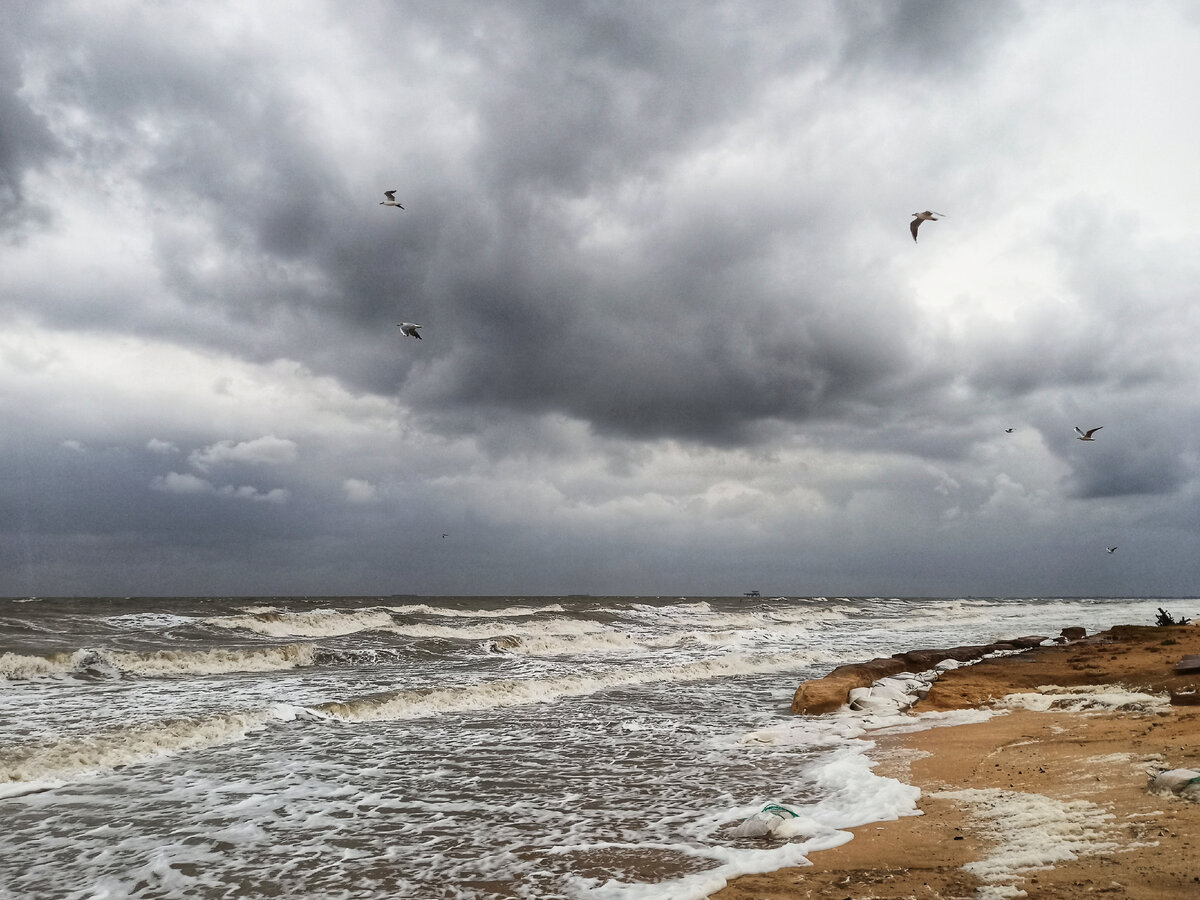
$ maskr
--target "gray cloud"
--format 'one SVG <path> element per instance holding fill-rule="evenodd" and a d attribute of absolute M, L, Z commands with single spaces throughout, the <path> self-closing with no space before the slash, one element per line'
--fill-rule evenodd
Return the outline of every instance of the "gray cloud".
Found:
<path fill-rule="evenodd" d="M 28 197 L 24 184 L 26 171 L 38 165 L 58 150 L 57 143 L 42 116 L 33 111 L 21 96 L 22 78 L 21 63 L 25 41 L 29 35 L 31 22 L 38 14 L 37 5 L 15 2 L 4 5 L 0 12 L 0 233 L 8 240 L 19 239 L 25 234 L 28 224 L 48 224 L 48 212 L 44 206 Z"/>
<path fill-rule="evenodd" d="M 7 583 L 87 584 L 89 570 L 118 586 L 124 572 L 186 588 L 227 563 L 249 589 L 368 591 L 402 581 L 425 590 L 738 590 L 769 576 L 798 590 L 903 592 L 1093 588 L 1085 547 L 1068 543 L 1082 518 L 1113 542 L 1132 528 L 1174 553 L 1198 475 L 1195 454 L 1195 233 L 1186 177 L 1173 197 L 1154 180 L 1191 132 L 1185 116 L 1154 116 L 1153 88 L 1194 43 L 1185 30 L 1115 3 L 1101 22 L 1082 9 L 916 2 L 889 4 L 504 3 L 186 5 L 7 6 L 0 84 L 0 215 L 11 241 L 0 250 L 10 286 L 0 300 L 15 326 L 0 342 L 7 425 L 0 454 L 24 479 L 0 490 Z M 1144 81 L 1143 102 L 1092 108 L 1105 48 L 1118 45 Z M 1068 562 L 1030 566 L 1042 581 L 1019 581 L 1005 560 L 1040 541 Z M 1138 114 L 1144 149 L 1114 151 L 1112 117 Z M 914 208 L 949 212 L 913 245 L 905 224 Z M 1196 567 L 1173 556 L 1162 584 L 1185 585 Z M 1095 446 L 1073 441 L 1072 425 L 1106 425 Z M 399 340 L 400 320 L 423 324 L 423 341 Z M 406 210 L 376 205 L 394 187 Z M 1094 41 L 1061 40 L 1092 28 Z"/>
<path fill-rule="evenodd" d="M 842 63 L 852 67 L 870 67 L 893 76 L 898 71 L 908 75 L 925 75 L 930 78 L 946 77 L 959 70 L 978 66 L 979 55 L 992 51 L 1021 18 L 1021 6 L 1011 0 L 987 4 L 986 8 L 977 9 L 944 0 L 909 0 L 903 3 L 881 4 L 860 0 L 835 5 L 848 33 L 842 49 Z"/>

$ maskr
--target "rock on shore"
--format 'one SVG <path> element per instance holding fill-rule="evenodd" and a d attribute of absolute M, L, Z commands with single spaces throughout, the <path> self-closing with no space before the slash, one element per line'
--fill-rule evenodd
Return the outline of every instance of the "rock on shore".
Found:
<path fill-rule="evenodd" d="M 814 715 L 835 711 L 846 703 L 851 690 L 870 686 L 878 680 L 902 673 L 927 671 L 948 660 L 959 662 L 971 662 L 995 652 L 1024 650 L 1041 645 L 1049 639 L 1044 636 L 1036 635 L 982 645 L 968 645 L 942 649 L 923 649 L 894 654 L 890 657 L 839 666 L 826 676 L 803 683 L 795 692 L 791 708 L 794 713 Z M 1064 637 L 1067 632 L 1076 629 L 1064 629 Z"/>

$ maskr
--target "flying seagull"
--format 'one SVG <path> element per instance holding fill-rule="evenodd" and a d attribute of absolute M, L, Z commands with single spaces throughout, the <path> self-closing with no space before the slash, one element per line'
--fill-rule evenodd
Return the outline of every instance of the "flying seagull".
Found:
<path fill-rule="evenodd" d="M 918 229 L 922 221 L 928 220 L 933 221 L 937 221 L 937 216 L 945 217 L 944 214 L 932 212 L 927 210 L 913 214 L 914 218 L 910 225 L 910 230 L 912 234 L 914 242 L 916 242 Z"/>
<path fill-rule="evenodd" d="M 1011 427 L 1005 429 L 1005 433 L 1013 433 L 1014 429 Z"/>
<path fill-rule="evenodd" d="M 1106 547 L 1106 549 L 1109 554 L 1113 554 L 1119 548 L 1116 546 L 1112 546 L 1110 547 Z"/>
<path fill-rule="evenodd" d="M 393 206 L 403 210 L 404 208 L 400 203 L 395 200 L 396 189 L 384 191 L 386 199 L 385 201 L 380 201 L 379 205 Z"/>
<path fill-rule="evenodd" d="M 401 328 L 404 335 L 421 340 L 421 336 L 418 332 L 419 328 L 424 327 L 418 324 L 406 322 L 396 324 Z"/>
<path fill-rule="evenodd" d="M 443 540 L 447 538 L 448 537 L 448 533 L 442 533 L 441 537 L 442 537 Z"/>
<path fill-rule="evenodd" d="M 1077 425 L 1074 429 L 1078 435 L 1077 439 L 1083 441 L 1094 441 L 1093 434 L 1100 429 L 1104 426 L 1099 426 L 1091 429 L 1086 432 L 1082 431 Z"/>

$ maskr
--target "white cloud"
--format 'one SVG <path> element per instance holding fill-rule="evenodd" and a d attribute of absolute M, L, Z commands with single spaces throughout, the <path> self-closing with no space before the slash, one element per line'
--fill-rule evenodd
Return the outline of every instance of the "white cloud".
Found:
<path fill-rule="evenodd" d="M 211 482 L 189 473 L 171 472 L 164 476 L 155 476 L 151 483 L 151 487 L 156 490 L 168 493 L 181 494 L 202 494 L 213 493 L 215 489 Z"/>
<path fill-rule="evenodd" d="M 81 454 L 86 453 L 86 447 L 82 442 L 73 439 L 62 440 L 60 446 L 70 451 Z"/>
<path fill-rule="evenodd" d="M 177 445 L 169 441 L 165 441 L 156 438 L 152 438 L 147 441 L 146 448 L 149 452 L 165 455 L 177 453 L 179 449 Z"/>
<path fill-rule="evenodd" d="M 290 491 L 280 488 L 264 490 L 250 486 L 242 486 L 226 485 L 218 487 L 206 479 L 187 473 L 171 472 L 164 476 L 156 476 L 151 482 L 151 488 L 163 492 L 184 495 L 209 495 L 277 504 L 285 504 L 290 498 Z"/>
<path fill-rule="evenodd" d="M 273 435 L 267 435 L 256 439 L 237 443 L 231 440 L 223 440 L 189 454 L 188 461 L 194 467 L 205 472 L 216 466 L 229 463 L 276 465 L 294 463 L 299 455 L 296 443 L 288 439 L 277 438 Z"/>
<path fill-rule="evenodd" d="M 226 485 L 215 491 L 218 495 L 232 498 L 279 504 L 285 504 L 290 498 L 290 493 L 287 489 L 277 488 L 264 491 L 250 486 L 238 486 Z"/>

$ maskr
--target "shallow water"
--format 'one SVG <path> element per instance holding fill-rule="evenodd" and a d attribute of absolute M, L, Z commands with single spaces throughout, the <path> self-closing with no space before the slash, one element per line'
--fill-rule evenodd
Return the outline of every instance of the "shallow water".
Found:
<path fill-rule="evenodd" d="M 859 725 L 834 717 L 805 720 L 787 711 L 798 682 L 843 663 L 906 649 L 982 642 L 1082 625 L 1094 630 L 1125 622 L 1151 624 L 1160 600 L 805 598 L 504 598 L 280 598 L 0 600 L 0 810 L 8 827 L 0 837 L 0 897 L 117 898 L 273 897 L 370 898 L 702 898 L 735 874 L 796 864 L 806 852 L 845 840 L 840 828 L 911 812 L 913 790 L 871 773 Z M 737 838 L 730 831 L 772 801 L 801 813 L 787 836 Z"/>

